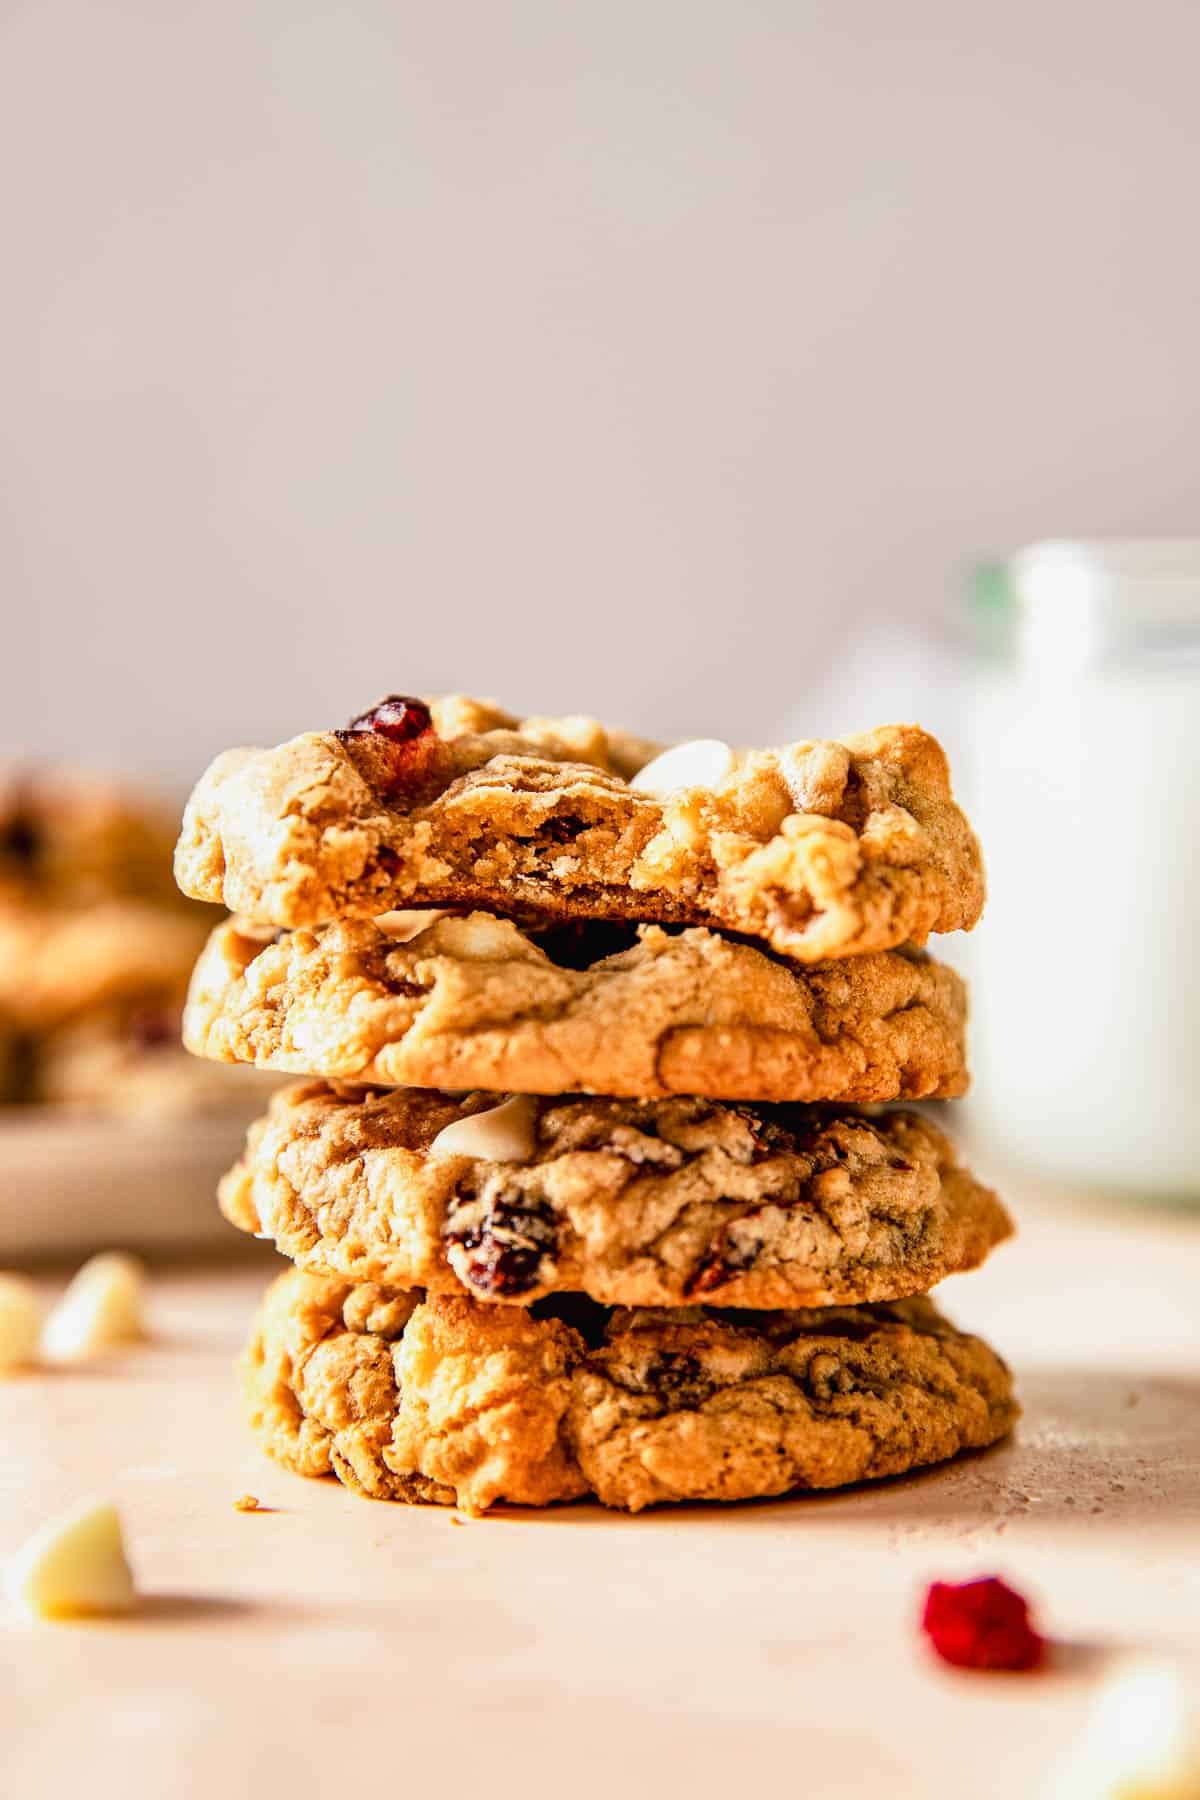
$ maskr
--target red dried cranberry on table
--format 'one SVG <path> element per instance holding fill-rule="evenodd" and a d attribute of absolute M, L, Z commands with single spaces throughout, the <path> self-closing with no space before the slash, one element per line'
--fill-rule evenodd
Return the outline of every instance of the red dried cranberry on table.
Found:
<path fill-rule="evenodd" d="M 994 1671 L 1026 1671 L 1037 1667 L 1045 1655 L 1045 1641 L 1030 1620 L 1027 1600 L 995 1576 L 957 1584 L 933 1582 L 926 1595 L 921 1624 L 939 1658 L 955 1667 Z"/>

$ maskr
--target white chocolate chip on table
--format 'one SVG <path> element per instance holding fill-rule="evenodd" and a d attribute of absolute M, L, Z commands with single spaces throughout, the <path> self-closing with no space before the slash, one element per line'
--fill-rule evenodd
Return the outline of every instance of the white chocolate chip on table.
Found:
<path fill-rule="evenodd" d="M 1200 1722 L 1187 1694 L 1179 1667 L 1163 1657 L 1139 1654 L 1122 1658 L 1100 1685 L 1085 1727 L 1051 1770 L 1043 1800 L 1200 1800 Z"/>
<path fill-rule="evenodd" d="M 134 1340 L 144 1335 L 143 1266 L 134 1258 L 123 1253 L 111 1252 L 95 1256 L 81 1267 L 47 1320 L 41 1338 L 41 1353 L 48 1362 L 75 1363 L 110 1346 Z"/>
<path fill-rule="evenodd" d="M 44 1524 L 12 1558 L 6 1570 L 5 1587 L 10 1602 L 15 1609 L 30 1619 L 126 1614 L 136 1606 L 136 1589 L 125 1550 L 119 1515 L 112 1504 L 87 1502 Z"/>

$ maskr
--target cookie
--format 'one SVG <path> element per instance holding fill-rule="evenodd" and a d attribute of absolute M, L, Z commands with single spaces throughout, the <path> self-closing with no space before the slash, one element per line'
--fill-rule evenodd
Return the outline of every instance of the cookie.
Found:
<path fill-rule="evenodd" d="M 184 1020 L 185 1042 L 199 1055 L 355 1082 L 550 1093 L 579 1092 L 655 1097 L 673 1093 L 777 1101 L 869 1101 L 958 1095 L 966 1089 L 964 985 L 956 974 L 916 950 L 892 951 L 819 965 L 794 964 L 707 930 L 597 925 L 533 935 L 491 914 L 402 913 L 285 933 L 263 933 L 233 920 L 217 928 L 195 970 Z"/>
<path fill-rule="evenodd" d="M 606 1505 L 635 1512 L 665 1502 L 744 1499 L 840 1486 L 897 1474 L 993 1443 L 1010 1431 L 1018 1412 L 1007 1367 L 983 1341 L 956 1331 L 925 1298 L 876 1307 L 737 1314 L 702 1309 L 611 1311 L 571 1300 L 543 1313 L 360 1286 L 289 1271 L 267 1293 L 240 1368 L 251 1427 L 264 1450 L 296 1472 L 316 1476 L 334 1472 L 349 1488 L 372 1498 L 453 1504 L 477 1514 L 498 1501 L 537 1506 L 593 1493 Z"/>
<path fill-rule="evenodd" d="M 297 927 L 417 905 L 481 906 L 496 911 L 702 925 L 751 935 L 785 955 L 808 962 L 883 950 L 976 923 L 985 892 L 978 844 L 952 797 L 946 759 L 937 741 L 913 726 L 890 726 L 844 742 L 816 741 L 742 754 L 705 739 L 638 766 L 651 748 L 607 733 L 591 719 L 524 719 L 461 698 L 431 703 L 393 696 L 339 732 L 309 733 L 271 750 L 229 750 L 214 762 L 191 796 L 176 853 L 176 876 L 185 892 L 278 927 Z"/>
<path fill-rule="evenodd" d="M 75 905 L 0 902 L 0 1104 L 60 1104 L 100 1111 L 177 1114 L 253 1105 L 256 1093 L 266 1100 L 272 1081 L 253 1072 L 206 1066 L 184 1052 L 180 1038 L 182 1006 L 193 962 L 207 935 L 208 921 L 180 908 L 124 896 Z"/>
<path fill-rule="evenodd" d="M 414 1287 L 527 1305 L 553 1292 L 578 1291 L 607 1304 L 677 1306 L 700 1299 L 727 1307 L 772 1308 L 877 1301 L 923 1292 L 951 1273 L 976 1266 L 1012 1229 L 1001 1201 L 960 1167 L 945 1136 L 925 1118 L 900 1112 L 872 1118 L 848 1110 L 753 1107 L 685 1098 L 656 1101 L 526 1099 L 495 1110 L 496 1096 L 474 1095 L 464 1102 L 431 1091 L 401 1090 L 365 1095 L 312 1083 L 283 1091 L 250 1131 L 245 1154 L 220 1184 L 221 1209 L 241 1229 L 272 1238 L 282 1252 L 305 1269 L 392 1288 Z"/>
<path fill-rule="evenodd" d="M 171 878 L 172 821 L 117 784 L 83 771 L 71 770 L 36 772 L 11 768 L 0 770 L 0 901 L 76 905 L 117 897 L 152 898 L 179 910 L 180 902 Z"/>
<path fill-rule="evenodd" d="M 174 1034 L 194 961 L 206 938 L 208 923 L 202 918 L 141 899 L 109 899 L 84 907 L 0 903 L 0 1011 L 17 1029 L 42 1033 L 99 1010 L 125 1015 L 170 1012 Z"/>
<path fill-rule="evenodd" d="M 142 1021 L 130 1020 L 120 1024 L 101 1018 L 84 1021 L 42 1038 L 27 1041 L 24 1090 L 13 1093 L 14 1099 L 113 1115 L 162 1118 L 189 1117 L 235 1109 L 244 1118 L 271 1096 L 272 1078 L 251 1069 L 201 1063 L 184 1052 L 178 1036 L 178 1018 L 153 1014 Z"/>

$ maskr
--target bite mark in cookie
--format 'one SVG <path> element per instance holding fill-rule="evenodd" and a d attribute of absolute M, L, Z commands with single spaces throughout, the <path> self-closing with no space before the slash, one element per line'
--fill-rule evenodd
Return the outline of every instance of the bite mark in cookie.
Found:
<path fill-rule="evenodd" d="M 951 793 L 945 757 L 934 739 L 912 726 L 887 727 L 860 737 L 739 753 L 719 782 L 645 793 L 633 781 L 653 752 L 585 719 L 523 719 L 463 698 L 423 703 L 397 697 L 362 715 L 348 732 L 309 733 L 273 750 L 230 751 L 216 760 L 191 797 L 175 859 L 183 890 L 278 925 L 301 926 L 420 904 L 521 909 L 557 918 L 585 916 L 698 924 L 746 933 L 804 961 L 872 952 L 974 924 L 983 903 L 983 877 L 977 844 Z"/>

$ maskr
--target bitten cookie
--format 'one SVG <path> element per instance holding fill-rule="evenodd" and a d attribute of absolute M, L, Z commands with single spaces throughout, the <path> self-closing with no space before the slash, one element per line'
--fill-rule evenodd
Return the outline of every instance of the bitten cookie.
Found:
<path fill-rule="evenodd" d="M 752 1107 L 684 1098 L 656 1102 L 521 1098 L 496 1107 L 495 1096 L 474 1095 L 463 1103 L 433 1091 L 401 1090 L 367 1095 L 313 1084 L 286 1090 L 251 1129 L 245 1154 L 220 1185 L 221 1209 L 241 1229 L 267 1236 L 302 1268 L 393 1288 L 423 1288 L 527 1305 L 552 1292 L 579 1291 L 608 1304 L 678 1306 L 699 1298 L 727 1307 L 771 1308 L 885 1300 L 923 1292 L 948 1275 L 977 1265 L 1012 1229 L 1000 1199 L 960 1167 L 944 1134 L 923 1118 L 900 1112 L 872 1119 L 848 1110 Z"/>
<path fill-rule="evenodd" d="M 611 1313 L 567 1300 L 562 1317 L 350 1285 L 290 1271 L 266 1295 L 240 1370 L 252 1430 L 265 1450 L 299 1474 L 335 1474 L 350 1488 L 372 1498 L 456 1504 L 475 1514 L 500 1501 L 537 1506 L 594 1492 L 605 1505 L 635 1511 L 667 1501 L 742 1499 L 832 1487 L 897 1474 L 993 1443 L 1007 1433 L 1018 1416 L 1008 1369 L 984 1342 L 956 1331 L 925 1298 L 876 1307 L 753 1314 L 644 1310 Z"/>
<path fill-rule="evenodd" d="M 796 965 L 708 930 L 591 925 L 532 938 L 511 922 L 486 914 L 393 913 L 377 921 L 346 921 L 313 930 L 266 934 L 233 920 L 217 927 L 197 965 L 185 1014 L 184 1041 L 198 1055 L 356 1082 L 551 1093 L 576 1092 L 652 1097 L 674 1093 L 773 1101 L 870 1101 L 959 1095 L 966 1087 L 964 986 L 956 973 L 914 950 L 893 951 L 815 966 Z"/>
<path fill-rule="evenodd" d="M 843 741 L 806 741 L 776 750 L 738 752 L 706 739 L 651 758 L 652 747 L 609 733 L 590 719 L 519 719 L 463 697 L 429 703 L 392 695 L 341 731 L 306 734 L 271 750 L 232 750 L 217 759 L 192 793 L 176 853 L 176 872 L 183 891 L 276 926 L 305 926 L 347 916 L 371 916 L 413 903 L 720 927 L 760 938 L 780 953 L 808 962 L 881 950 L 976 923 L 985 890 L 978 844 L 951 794 L 946 758 L 934 739 L 913 726 L 892 726 Z"/>

